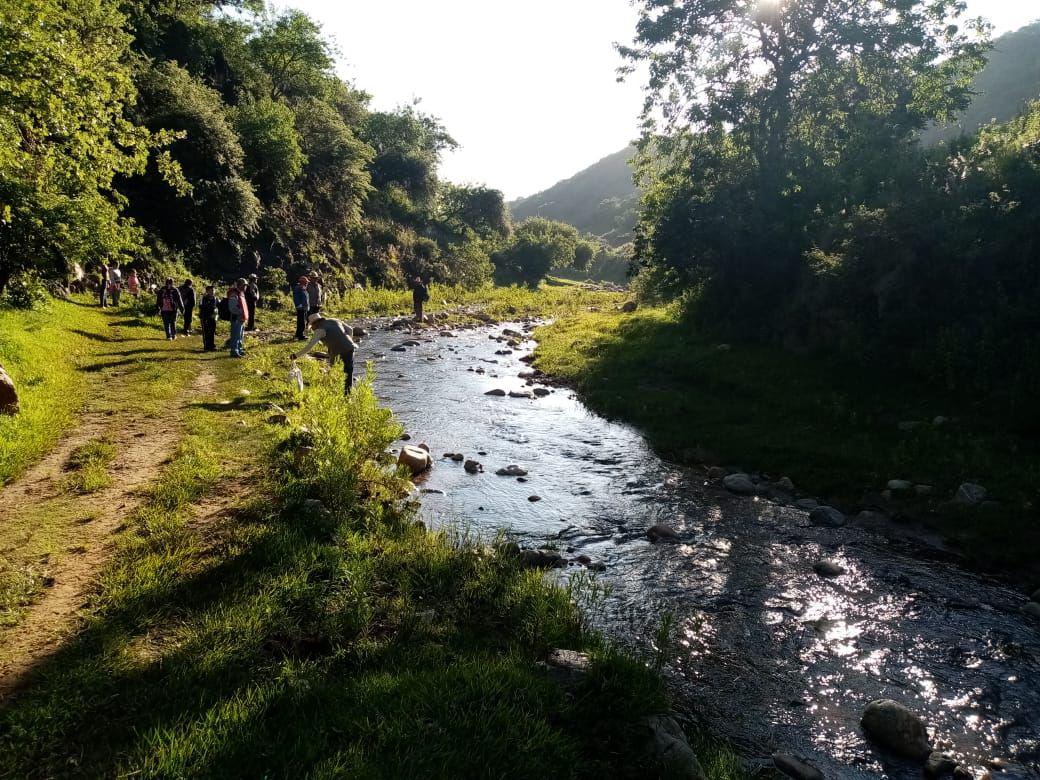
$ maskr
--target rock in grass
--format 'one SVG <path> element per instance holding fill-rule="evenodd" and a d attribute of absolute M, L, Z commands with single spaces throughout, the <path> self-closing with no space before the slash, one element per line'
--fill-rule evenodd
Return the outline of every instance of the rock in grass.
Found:
<path fill-rule="evenodd" d="M 671 527 L 665 524 L 656 524 L 647 530 L 647 535 L 650 541 L 654 543 L 661 541 L 666 542 L 674 542 L 680 539 L 678 532 Z"/>
<path fill-rule="evenodd" d="M 402 447 L 398 460 L 398 463 L 407 467 L 413 475 L 417 475 L 429 469 L 432 464 L 429 452 L 422 448 L 406 445 Z"/>
<path fill-rule="evenodd" d="M 820 527 L 839 528 L 844 526 L 846 522 L 845 515 L 837 509 L 827 506 L 818 506 L 810 511 L 809 518 L 812 525 Z"/>
<path fill-rule="evenodd" d="M 566 565 L 566 559 L 557 552 L 548 550 L 529 550 L 522 550 L 520 554 L 520 561 L 522 565 L 528 568 L 537 568 L 541 569 L 556 568 L 564 568 Z"/>
<path fill-rule="evenodd" d="M 728 491 L 741 495 L 751 495 L 755 493 L 755 486 L 749 476 L 744 473 L 728 474 L 723 480 L 723 484 Z"/>
<path fill-rule="evenodd" d="M 638 307 L 637 302 L 633 301 L 626 301 L 621 308 L 622 313 L 631 313 L 636 311 Z"/>
<path fill-rule="evenodd" d="M 861 725 L 869 737 L 883 747 L 899 755 L 923 761 L 931 754 L 931 748 L 929 738 L 924 722 L 904 705 L 890 699 L 882 699 L 871 702 L 866 708 L 861 720 Z"/>
<path fill-rule="evenodd" d="M 684 778 L 688 780 L 708 780 L 677 719 L 669 715 L 648 716 L 643 722 L 649 731 L 648 750 L 657 762 L 668 771 L 667 777 Z"/>
<path fill-rule="evenodd" d="M 841 576 L 845 573 L 845 569 L 840 565 L 834 561 L 830 560 L 821 560 L 814 565 L 814 571 L 820 576 L 826 578 L 833 578 Z"/>
<path fill-rule="evenodd" d="M 274 425 L 283 425 L 288 423 L 288 416 L 284 413 L 278 413 L 270 415 L 267 419 L 267 423 Z"/>
<path fill-rule="evenodd" d="M 934 751 L 929 756 L 924 771 L 926 776 L 933 778 L 938 778 L 952 776 L 957 767 L 957 761 L 952 757 L 939 751 Z"/>
<path fill-rule="evenodd" d="M 824 780 L 824 774 L 814 767 L 788 754 L 777 753 L 772 756 L 774 766 L 781 772 L 789 777 L 795 778 L 798 780 Z"/>
<path fill-rule="evenodd" d="M 960 504 L 970 506 L 977 506 L 982 504 L 987 498 L 987 492 L 986 488 L 980 485 L 966 482 L 960 485 L 954 497 L 954 502 Z"/>
<path fill-rule="evenodd" d="M 571 690 L 581 686 L 586 679 L 590 668 L 590 660 L 587 654 L 571 650 L 555 649 L 550 652 L 545 664 L 551 678 L 555 683 L 566 690 Z"/>

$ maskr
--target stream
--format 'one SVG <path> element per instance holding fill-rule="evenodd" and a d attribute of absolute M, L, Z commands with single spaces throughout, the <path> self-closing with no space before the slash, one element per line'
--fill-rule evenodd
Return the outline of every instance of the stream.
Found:
<path fill-rule="evenodd" d="M 510 355 L 497 337 L 505 327 L 528 333 L 531 325 L 516 324 L 417 334 L 375 325 L 357 355 L 358 365 L 374 360 L 377 392 L 417 442 L 429 443 L 436 465 L 421 482 L 424 520 L 492 537 L 503 530 L 525 547 L 552 545 L 571 558 L 584 554 L 607 568 L 595 577 L 610 590 L 595 612 L 596 624 L 621 643 L 646 651 L 665 615 L 674 620 L 676 638 L 665 671 L 683 709 L 697 713 L 711 730 L 763 765 L 776 750 L 806 759 L 830 778 L 920 778 L 921 766 L 885 755 L 865 740 L 859 722 L 866 703 L 888 697 L 906 704 L 929 724 L 933 746 L 953 754 L 979 776 L 988 771 L 996 778 L 1040 778 L 1040 624 L 1020 611 L 1026 598 L 996 582 L 958 568 L 953 558 L 912 535 L 896 536 L 885 527 L 854 521 L 840 529 L 812 527 L 803 511 L 760 498 L 735 496 L 707 482 L 703 474 L 661 461 L 636 429 L 597 417 L 564 388 L 534 400 L 484 395 L 489 389 L 531 389 L 517 375 L 528 367 L 518 360 L 535 346 L 528 338 Z M 659 521 L 669 524 L 681 534 L 678 544 L 650 544 L 644 531 Z M 475 476 L 441 455 L 455 451 L 482 462 L 487 472 Z M 838 561 L 847 573 L 831 580 L 817 576 L 812 566 L 823 558 Z M 494 472 L 515 463 L 530 472 L 525 483 Z M 570 576 L 585 569 L 575 564 L 557 576 Z M 420 345 L 392 351 L 410 338 Z"/>

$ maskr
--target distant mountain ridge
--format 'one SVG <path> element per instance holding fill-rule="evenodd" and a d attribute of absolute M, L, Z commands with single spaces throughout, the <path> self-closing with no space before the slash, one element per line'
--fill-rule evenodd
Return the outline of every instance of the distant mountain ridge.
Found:
<path fill-rule="evenodd" d="M 583 232 L 598 236 L 614 247 L 630 241 L 638 215 L 639 194 L 632 180 L 632 171 L 627 162 L 635 155 L 635 148 L 630 146 L 611 155 L 540 193 L 513 201 L 509 206 L 515 220 L 541 216 L 569 223 Z M 1002 122 L 1012 119 L 1031 101 L 1040 98 L 1040 20 L 1030 25 L 995 39 L 987 66 L 975 78 L 973 89 L 977 94 L 970 107 L 954 122 L 944 127 L 931 128 L 922 134 L 922 143 L 929 145 L 973 132 L 994 119 Z"/>

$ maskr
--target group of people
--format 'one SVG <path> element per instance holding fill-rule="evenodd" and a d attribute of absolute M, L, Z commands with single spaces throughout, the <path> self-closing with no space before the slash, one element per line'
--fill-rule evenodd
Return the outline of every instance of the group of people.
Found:
<path fill-rule="evenodd" d="M 99 303 L 102 308 L 106 307 L 110 304 L 119 307 L 124 284 L 128 292 L 137 300 L 141 291 L 141 283 L 136 270 L 131 270 L 124 281 L 122 272 L 117 261 L 113 261 L 111 265 L 102 265 L 97 281 L 97 288 L 99 296 Z"/>
<path fill-rule="evenodd" d="M 157 291 L 156 306 L 163 321 L 166 338 L 171 341 L 177 338 L 177 322 L 179 314 L 183 319 L 183 335 L 189 336 L 192 332 L 194 310 L 198 305 L 204 352 L 216 351 L 216 329 L 219 318 L 230 322 L 230 334 L 227 344 L 232 358 L 244 357 L 244 332 L 256 330 L 256 308 L 262 302 L 257 277 L 254 273 L 248 279 L 240 278 L 230 286 L 224 298 L 217 298 L 214 285 L 206 285 L 201 299 L 197 299 L 193 281 L 189 278 L 178 288 L 171 277 L 167 279 L 164 286 Z"/>

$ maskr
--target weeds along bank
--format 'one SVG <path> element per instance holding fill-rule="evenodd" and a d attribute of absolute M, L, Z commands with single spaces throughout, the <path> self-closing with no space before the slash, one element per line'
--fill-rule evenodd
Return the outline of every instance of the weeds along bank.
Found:
<path fill-rule="evenodd" d="M 21 695 L 0 709 L 0 750 L 6 775 L 22 777 L 61 775 L 377 777 L 638 777 L 663 773 L 647 752 L 640 719 L 667 707 L 659 676 L 644 664 L 618 655 L 589 629 L 573 602 L 580 594 L 552 584 L 481 542 L 427 529 L 416 523 L 407 481 L 393 470 L 388 451 L 402 432 L 365 381 L 344 402 L 338 374 L 306 360 L 308 391 L 294 398 L 285 379 L 287 343 L 257 349 L 248 361 L 214 360 L 217 383 L 198 398 L 185 420 L 186 433 L 143 507 L 132 516 L 93 599 L 91 616 L 82 632 L 42 664 Z M 587 674 L 562 687 L 537 664 L 553 647 L 589 651 L 593 662 Z M 712 777 L 737 776 L 736 760 L 707 743 L 702 754 Z"/>
<path fill-rule="evenodd" d="M 682 462 L 742 467 L 791 478 L 802 494 L 829 499 L 851 512 L 883 505 L 891 515 L 923 519 L 960 543 L 960 549 L 975 562 L 1035 589 L 1035 552 L 1040 546 L 1037 518 L 1040 459 L 1035 440 L 1002 425 L 998 416 L 966 399 L 916 383 L 896 371 L 891 374 L 789 354 L 763 345 L 724 344 L 703 335 L 671 309 L 644 309 L 632 314 L 585 312 L 568 315 L 537 331 L 536 366 L 574 386 L 595 411 L 639 425 L 663 456 Z M 997 503 L 971 509 L 951 502 L 963 482 L 981 483 Z M 927 496 L 896 494 L 888 502 L 883 494 L 890 480 L 905 480 L 932 488 Z"/>

